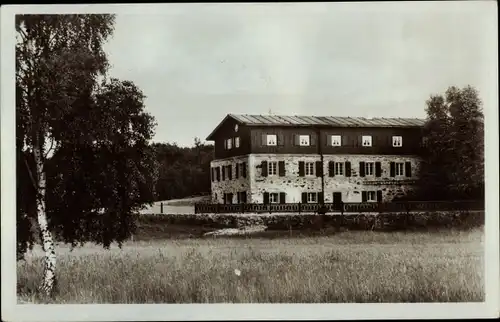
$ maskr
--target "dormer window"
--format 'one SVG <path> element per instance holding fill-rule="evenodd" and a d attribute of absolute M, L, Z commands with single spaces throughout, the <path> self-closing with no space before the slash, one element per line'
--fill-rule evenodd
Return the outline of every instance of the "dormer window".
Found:
<path fill-rule="evenodd" d="M 372 145 L 372 137 L 370 136 L 362 136 L 362 146 L 365 147 L 371 147 Z"/>
<path fill-rule="evenodd" d="M 392 143 L 393 147 L 402 147 L 402 136 L 393 136 L 392 139 Z"/>

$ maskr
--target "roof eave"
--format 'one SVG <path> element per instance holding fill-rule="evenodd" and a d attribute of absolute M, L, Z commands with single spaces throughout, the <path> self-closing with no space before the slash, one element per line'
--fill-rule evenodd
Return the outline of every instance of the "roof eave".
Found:
<path fill-rule="evenodd" d="M 384 126 L 375 125 L 371 126 L 349 125 L 343 125 L 323 124 L 319 124 L 315 125 L 311 124 L 258 124 L 246 124 L 246 126 L 251 127 L 298 127 L 321 128 L 421 128 L 425 125 L 396 125 L 392 126 L 388 125 Z"/>
<path fill-rule="evenodd" d="M 216 127 L 207 137 L 205 140 L 208 141 L 214 141 L 214 137 L 216 133 L 225 122 L 230 118 L 231 118 L 237 122 L 240 123 L 240 122 L 233 117 L 232 114 L 227 114 L 224 118 Z"/>

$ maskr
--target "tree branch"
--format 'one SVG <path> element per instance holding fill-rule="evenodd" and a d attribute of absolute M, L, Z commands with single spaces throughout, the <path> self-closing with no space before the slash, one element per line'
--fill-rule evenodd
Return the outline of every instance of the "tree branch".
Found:
<path fill-rule="evenodd" d="M 22 27 L 19 27 L 18 31 L 19 31 L 23 41 L 27 41 L 27 39 L 28 35 L 22 30 Z"/>
<path fill-rule="evenodd" d="M 50 147 L 47 151 L 45 155 L 43 157 L 44 159 L 48 159 L 47 158 L 49 154 L 52 150 L 53 149 L 54 141 L 55 141 L 54 138 L 51 138 L 51 143 Z"/>
<path fill-rule="evenodd" d="M 38 187 L 37 183 L 34 178 L 31 170 L 27 161 L 26 156 L 24 156 L 24 162 L 28 172 L 30 178 L 33 186 L 36 191 L 38 191 Z"/>

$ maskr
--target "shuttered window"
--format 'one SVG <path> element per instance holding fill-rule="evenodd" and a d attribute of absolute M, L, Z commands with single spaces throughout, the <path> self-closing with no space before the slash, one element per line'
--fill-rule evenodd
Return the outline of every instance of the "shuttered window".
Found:
<path fill-rule="evenodd" d="M 299 161 L 299 176 L 301 176 L 301 177 L 305 175 L 305 162 L 303 161 Z"/>
<path fill-rule="evenodd" d="M 341 146 L 342 140 L 341 141 L 341 136 L 339 135 L 332 135 L 330 138 L 331 142 L 331 146 Z"/>
<path fill-rule="evenodd" d="M 278 162 L 269 162 L 268 165 L 268 175 L 271 176 L 277 175 L 277 168 Z"/>
<path fill-rule="evenodd" d="M 347 161 L 346 163 L 345 161 L 345 176 L 347 177 L 351 177 L 351 163 Z"/>
<path fill-rule="evenodd" d="M 321 177 L 323 174 L 323 170 L 322 163 L 321 161 L 317 161 L 316 164 L 316 175 L 317 177 Z"/>
<path fill-rule="evenodd" d="M 280 192 L 279 195 L 279 201 L 281 204 L 285 204 L 286 202 L 286 193 L 284 192 Z"/>
<path fill-rule="evenodd" d="M 335 176 L 335 162 L 331 161 L 328 164 L 328 173 L 329 177 L 331 177 Z"/>
<path fill-rule="evenodd" d="M 376 177 L 381 177 L 382 171 L 381 166 L 381 162 L 376 162 L 375 165 L 375 173 Z"/>
<path fill-rule="evenodd" d="M 318 202 L 318 198 L 316 197 L 318 197 L 316 192 L 310 192 L 312 193 L 307 193 L 307 203 L 316 203 Z"/>
<path fill-rule="evenodd" d="M 242 177 L 246 178 L 246 162 L 243 162 L 241 165 L 241 166 L 242 174 L 241 172 Z"/>
<path fill-rule="evenodd" d="M 396 162 L 395 165 L 395 176 L 403 176 L 404 174 L 404 163 L 402 162 Z"/>
<path fill-rule="evenodd" d="M 374 162 L 366 162 L 365 165 L 365 175 L 368 176 L 373 176 L 374 174 L 374 169 L 375 167 Z"/>
<path fill-rule="evenodd" d="M 246 191 L 242 191 L 237 193 L 237 203 L 246 203 L 247 201 L 247 195 Z"/>
<path fill-rule="evenodd" d="M 403 143 L 402 136 L 393 136 L 392 139 L 392 143 L 393 147 L 402 147 Z"/>
<path fill-rule="evenodd" d="M 285 176 L 285 162 L 283 161 L 279 161 L 278 164 L 278 168 L 279 176 Z"/>
<path fill-rule="evenodd" d="M 405 162 L 405 171 L 406 177 L 411 177 L 412 175 L 411 166 L 411 162 Z"/>
<path fill-rule="evenodd" d="M 340 176 L 344 175 L 344 163 L 342 162 L 335 162 L 335 175 L 340 175 Z"/>
<path fill-rule="evenodd" d="M 267 161 L 262 161 L 261 164 L 261 176 L 266 177 L 267 177 L 268 173 L 268 170 Z"/>
<path fill-rule="evenodd" d="M 278 136 L 275 134 L 262 134 L 261 142 L 262 146 L 276 146 L 278 143 Z"/>
<path fill-rule="evenodd" d="M 305 175 L 309 176 L 313 176 L 314 174 L 314 162 L 306 162 L 305 165 Z"/>
<path fill-rule="evenodd" d="M 269 193 L 269 202 L 272 203 L 278 203 L 279 201 L 279 194 L 277 193 Z"/>
<path fill-rule="evenodd" d="M 299 145 L 302 146 L 309 146 L 310 144 L 310 136 L 308 135 L 299 135 Z"/>

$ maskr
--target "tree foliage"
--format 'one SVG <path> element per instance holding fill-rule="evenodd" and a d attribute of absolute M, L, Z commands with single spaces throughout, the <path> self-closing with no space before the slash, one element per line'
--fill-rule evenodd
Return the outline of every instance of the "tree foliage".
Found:
<path fill-rule="evenodd" d="M 166 200 L 210 193 L 210 163 L 213 159 L 213 146 L 204 144 L 196 137 L 194 147 L 180 147 L 174 144 L 155 143 L 153 146 L 158 164 L 158 179 L 155 186 L 155 200 Z"/>
<path fill-rule="evenodd" d="M 477 90 L 470 86 L 461 89 L 451 86 L 444 95 L 432 95 L 426 103 L 427 122 L 424 128 L 423 136 L 425 144 L 424 156 L 420 176 L 418 193 L 419 197 L 429 199 L 480 199 L 484 197 L 484 118 L 482 110 L 482 104 Z"/>
<path fill-rule="evenodd" d="M 144 94 L 131 82 L 104 78 L 108 65 L 102 46 L 113 30 L 114 15 L 22 15 L 15 17 L 18 40 L 16 47 L 17 199 L 17 249 L 19 259 L 34 242 L 33 233 L 36 229 L 37 208 L 36 201 L 43 189 L 49 227 L 57 239 L 74 245 L 88 241 L 94 241 L 106 247 L 115 241 L 120 242 L 127 238 L 134 229 L 135 216 L 145 200 L 151 201 L 157 168 L 152 148 L 149 143 L 154 133 L 155 122 L 153 117 L 144 111 Z M 46 188 L 39 185 L 42 171 L 46 179 Z M 37 159 L 36 151 L 42 152 Z"/>

